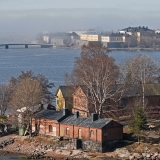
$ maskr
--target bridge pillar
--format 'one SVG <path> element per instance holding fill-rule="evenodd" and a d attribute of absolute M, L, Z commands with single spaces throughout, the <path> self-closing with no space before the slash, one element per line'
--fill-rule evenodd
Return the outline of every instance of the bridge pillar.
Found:
<path fill-rule="evenodd" d="M 8 49 L 9 47 L 9 45 L 5 45 L 5 49 Z"/>
<path fill-rule="evenodd" d="M 25 45 L 25 48 L 28 48 L 28 45 Z"/>

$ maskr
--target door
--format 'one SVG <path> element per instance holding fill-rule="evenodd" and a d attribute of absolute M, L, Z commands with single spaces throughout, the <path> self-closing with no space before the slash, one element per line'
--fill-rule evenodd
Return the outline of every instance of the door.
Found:
<path fill-rule="evenodd" d="M 64 136 L 64 128 L 62 127 L 60 127 L 60 136 Z"/>
<path fill-rule="evenodd" d="M 78 138 L 81 139 L 82 139 L 82 136 L 81 129 L 78 129 Z"/>
<path fill-rule="evenodd" d="M 56 136 L 56 127 L 53 127 L 53 136 Z"/>

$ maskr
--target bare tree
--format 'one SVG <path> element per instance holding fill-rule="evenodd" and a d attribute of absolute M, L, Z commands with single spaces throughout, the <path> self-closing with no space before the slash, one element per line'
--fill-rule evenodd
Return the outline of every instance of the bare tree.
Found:
<path fill-rule="evenodd" d="M 0 113 L 1 117 L 3 114 L 4 116 L 7 109 L 9 100 L 10 100 L 11 92 L 11 91 L 8 85 L 4 84 L 0 84 Z"/>
<path fill-rule="evenodd" d="M 16 110 L 20 110 L 18 111 L 22 113 L 20 116 L 22 117 L 19 117 L 21 120 L 22 125 L 26 124 L 27 125 L 27 129 L 30 135 L 31 133 L 31 119 L 35 110 L 35 105 L 37 105 L 42 102 L 41 101 L 44 95 L 43 87 L 42 87 L 40 82 L 36 80 L 27 78 L 21 80 L 17 85 L 14 91 L 13 92 L 12 97 L 10 103 L 10 108 L 15 111 Z"/>
<path fill-rule="evenodd" d="M 116 79 L 117 81 L 119 77 L 119 73 L 118 66 L 114 64 L 114 59 L 108 55 L 109 51 L 111 51 L 107 48 L 101 45 L 97 45 L 89 44 L 89 45 L 85 46 L 87 45 L 82 46 L 81 54 L 80 57 L 75 60 L 75 63 L 74 68 L 70 76 L 66 77 L 70 79 L 69 77 L 72 77 L 70 84 L 78 85 L 82 85 L 86 86 L 89 91 L 89 96 L 91 100 L 91 102 L 94 106 L 94 111 L 99 114 L 100 118 L 102 116 L 103 106 L 104 106 L 107 99 L 110 99 L 115 100 L 115 97 L 119 96 L 120 98 L 120 94 L 122 90 L 122 85 L 115 85 Z"/>
<path fill-rule="evenodd" d="M 155 76 L 157 76 L 158 72 L 158 64 L 155 60 L 148 56 L 144 55 L 139 55 L 133 58 L 128 59 L 121 64 L 120 70 L 122 77 L 126 77 L 125 78 L 128 83 L 128 84 L 132 85 L 132 87 L 136 84 L 140 84 L 142 88 L 142 104 L 144 109 L 145 103 L 145 84 L 147 83 L 151 83 L 155 82 Z"/>
<path fill-rule="evenodd" d="M 36 80 L 41 84 L 44 94 L 45 94 L 44 99 L 48 104 L 52 99 L 53 101 L 54 96 L 52 92 L 51 93 L 51 89 L 54 87 L 54 83 L 49 82 L 47 78 L 44 76 L 40 74 L 36 75 L 35 76 L 31 70 L 29 71 L 23 72 L 22 70 L 21 74 L 17 77 L 18 78 L 12 77 L 9 83 L 10 87 L 14 92 L 14 90 L 19 83 L 23 80 L 27 78 L 30 79 Z"/>

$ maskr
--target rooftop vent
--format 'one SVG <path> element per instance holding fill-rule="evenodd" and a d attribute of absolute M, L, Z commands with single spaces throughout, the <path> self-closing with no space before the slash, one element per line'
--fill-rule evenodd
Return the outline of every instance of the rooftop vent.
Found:
<path fill-rule="evenodd" d="M 92 113 L 91 118 L 92 116 L 92 122 L 96 121 L 97 119 L 98 121 L 98 114 Z"/>
<path fill-rule="evenodd" d="M 63 115 L 66 116 L 70 113 L 69 112 L 67 108 L 64 108 L 63 111 Z"/>
<path fill-rule="evenodd" d="M 77 111 L 75 111 L 74 116 L 74 118 L 78 118 L 79 116 L 79 112 Z"/>

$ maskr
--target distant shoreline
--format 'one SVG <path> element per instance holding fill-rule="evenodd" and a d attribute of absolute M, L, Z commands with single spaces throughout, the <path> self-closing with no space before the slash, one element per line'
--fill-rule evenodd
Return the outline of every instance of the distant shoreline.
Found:
<path fill-rule="evenodd" d="M 115 51 L 138 51 L 136 52 L 145 51 L 160 51 L 160 48 L 140 48 L 134 47 L 136 48 L 109 48 L 112 52 L 112 50 Z M 52 47 L 44 47 L 45 48 L 61 49 L 72 49 L 81 50 L 81 47 L 79 46 L 75 46 L 77 47 L 73 46 L 69 47 L 65 46 L 54 46 Z M 2 47 L 0 44 L 0 49 L 5 49 L 3 45 Z M 17 47 L 16 49 L 21 48 L 19 49 L 24 49 L 26 48 Z M 35 47 L 29 47 L 29 49 L 33 48 L 37 48 Z M 8 49 L 12 49 L 14 48 L 10 48 Z M 39 46 L 38 48 L 40 48 Z M 43 50 L 43 46 L 42 48 Z"/>
<path fill-rule="evenodd" d="M 160 48 L 108 48 L 115 51 L 117 50 L 118 51 L 138 51 L 136 52 L 143 51 L 160 51 Z M 72 47 L 60 46 L 56 46 L 58 47 L 54 47 L 52 48 L 59 49 L 74 49 L 81 50 L 81 47 Z"/>

